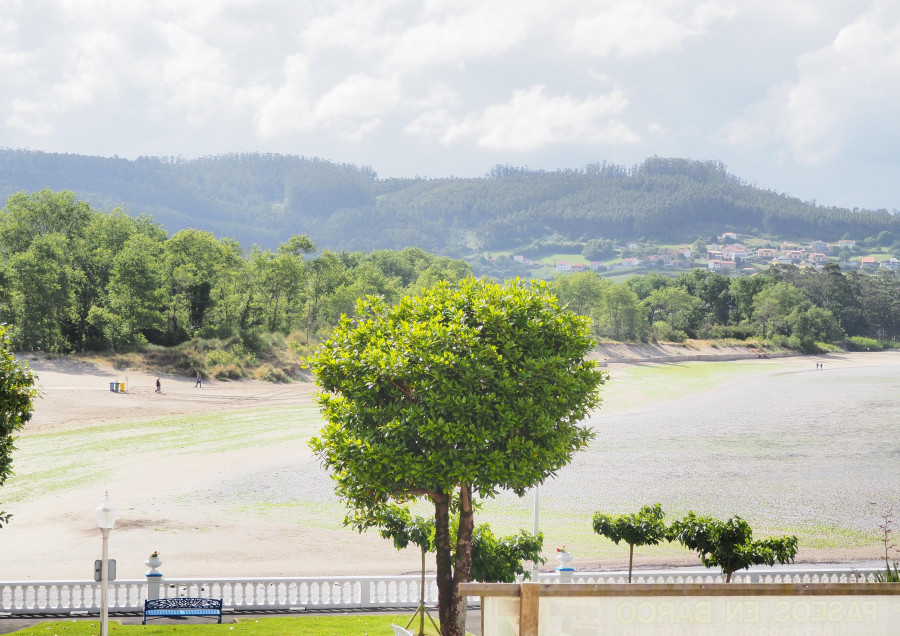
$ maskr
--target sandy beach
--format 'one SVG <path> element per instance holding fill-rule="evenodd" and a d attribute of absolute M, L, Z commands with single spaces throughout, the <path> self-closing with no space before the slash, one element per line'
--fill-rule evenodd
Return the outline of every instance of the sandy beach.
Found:
<path fill-rule="evenodd" d="M 359 534 L 340 525 L 341 507 L 331 492 L 329 480 L 305 444 L 319 425 L 309 382 L 280 385 L 254 381 L 206 382 L 198 389 L 192 379 L 161 376 L 162 394 L 155 394 L 156 374 L 114 370 L 97 363 L 67 359 L 30 357 L 27 361 L 39 377 L 41 397 L 13 455 L 17 474 L 0 492 L 3 509 L 14 514 L 9 526 L 0 530 L 5 549 L 0 565 L 0 576 L 6 580 L 84 579 L 91 577 L 93 560 L 99 556 L 101 542 L 93 512 L 107 489 L 118 510 L 118 521 L 110 539 L 110 555 L 118 560 L 119 579 L 141 578 L 149 552 L 160 550 L 164 574 L 171 577 L 306 576 L 333 574 L 415 573 L 420 559 L 414 550 L 398 551 L 375 533 Z M 631 389 L 650 366 L 612 365 L 605 406 L 597 416 L 598 443 L 625 453 L 627 432 L 653 420 L 652 413 L 694 413 L 709 418 L 717 398 L 732 405 L 743 383 L 767 392 L 767 383 L 795 374 L 802 382 L 843 382 L 866 369 L 885 369 L 877 375 L 887 398 L 895 390 L 900 368 L 900 352 L 721 363 L 695 363 L 684 373 L 709 375 L 708 369 L 720 365 L 724 376 L 705 390 L 703 377 L 683 397 L 670 389 L 634 394 Z M 621 493 L 605 499 L 607 507 L 620 507 L 628 490 L 616 482 L 622 477 L 597 468 L 598 455 L 587 455 L 547 487 L 547 539 L 565 541 L 566 525 L 599 507 L 598 501 L 580 501 L 586 491 L 601 490 Z M 870 492 L 865 483 L 845 497 L 850 501 L 869 494 L 898 504 L 897 417 L 893 404 L 886 406 L 890 421 L 882 442 L 865 440 L 888 459 L 877 467 L 885 482 Z M 845 548 L 835 544 L 801 549 L 801 560 L 837 562 L 878 558 L 878 545 L 872 542 L 871 509 L 857 530 L 844 524 L 838 531 L 856 533 Z M 580 569 L 620 567 L 624 561 L 621 549 L 598 558 L 588 530 L 576 533 L 571 544 L 587 556 L 574 564 Z M 530 501 L 501 496 L 495 508 L 508 511 L 491 520 L 503 530 L 504 523 L 530 528 Z M 694 565 L 697 558 L 672 548 L 637 557 L 640 565 Z M 696 482 L 698 497 L 719 497 L 715 489 L 745 480 L 738 465 L 733 476 L 717 473 Z M 736 505 L 756 501 L 768 511 L 795 481 L 779 479 L 772 492 L 736 498 Z M 678 497 L 636 476 L 638 496 L 666 496 L 678 507 Z M 792 475 L 791 465 L 759 458 L 765 468 Z M 110 392 L 109 382 L 126 382 L 126 393 Z M 879 456 L 853 458 L 854 465 L 877 463 Z M 826 361 L 820 376 L 808 376 L 816 361 Z M 668 432 L 676 442 L 665 446 L 682 453 L 678 432 Z M 637 455 L 652 474 L 654 457 Z M 596 489 L 583 487 L 592 474 L 599 480 Z M 835 483 L 823 465 L 822 483 Z M 786 527 L 796 521 L 785 511 Z M 778 529 L 765 515 L 763 525 Z"/>

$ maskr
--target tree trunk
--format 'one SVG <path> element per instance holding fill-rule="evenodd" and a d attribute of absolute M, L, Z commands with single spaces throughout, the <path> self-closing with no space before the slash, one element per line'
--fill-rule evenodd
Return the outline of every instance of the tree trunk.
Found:
<path fill-rule="evenodd" d="M 629 554 L 629 562 L 628 579 L 628 583 L 631 583 L 632 579 L 633 552 L 634 544 L 629 544 L 630 551 Z"/>
<path fill-rule="evenodd" d="M 466 604 L 465 599 L 459 597 L 459 583 L 471 581 L 472 545 L 472 539 L 474 528 L 474 513 L 472 503 L 472 486 L 464 483 L 460 488 L 460 503 L 459 524 L 457 536 L 456 555 L 454 577 L 454 592 L 456 596 L 457 607 L 456 622 L 459 636 L 465 635 L 466 611 Z"/>
<path fill-rule="evenodd" d="M 450 530 L 450 496 L 446 494 L 433 497 L 435 508 L 435 541 L 436 563 L 436 579 L 438 590 L 438 609 L 441 632 L 442 636 L 465 636 L 457 630 L 457 622 L 458 588 L 454 580 L 451 559 Z"/>

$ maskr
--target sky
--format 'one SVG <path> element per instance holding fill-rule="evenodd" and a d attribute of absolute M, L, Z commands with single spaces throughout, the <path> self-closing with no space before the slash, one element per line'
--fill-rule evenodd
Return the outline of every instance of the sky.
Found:
<path fill-rule="evenodd" d="M 271 0 L 0 0 L 0 147 L 105 156 L 180 156 L 187 159 L 230 152 L 274 152 L 370 166 L 382 177 L 482 177 L 497 163 L 547 170 L 574 169 L 599 161 L 631 166 L 653 156 L 723 161 L 730 172 L 748 183 L 826 205 L 893 210 L 900 207 L 900 0 Z"/>

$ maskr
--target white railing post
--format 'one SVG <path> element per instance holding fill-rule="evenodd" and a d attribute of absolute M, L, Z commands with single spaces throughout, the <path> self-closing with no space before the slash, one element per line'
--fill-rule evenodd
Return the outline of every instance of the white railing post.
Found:
<path fill-rule="evenodd" d="M 162 573 L 156 569 L 161 566 L 162 562 L 156 551 L 145 561 L 145 565 L 151 568 L 145 574 L 147 582 L 147 599 L 152 600 L 156 600 L 160 598 L 160 589 L 163 577 Z"/>
<path fill-rule="evenodd" d="M 569 564 L 573 557 L 571 553 L 564 549 L 562 550 L 558 550 L 557 557 L 560 563 L 555 569 L 559 577 L 559 583 L 571 583 L 574 570 Z"/>

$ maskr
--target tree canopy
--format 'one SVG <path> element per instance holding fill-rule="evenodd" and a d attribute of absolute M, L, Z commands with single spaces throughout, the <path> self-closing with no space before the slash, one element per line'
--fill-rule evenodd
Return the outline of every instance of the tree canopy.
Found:
<path fill-rule="evenodd" d="M 15 448 L 16 435 L 31 418 L 34 398 L 37 394 L 34 384 L 35 378 L 25 363 L 17 359 L 9 350 L 9 338 L 6 326 L 0 324 L 0 487 L 13 473 L 12 455 Z M 9 521 L 10 515 L 0 511 L 0 528 Z"/>
<path fill-rule="evenodd" d="M 789 536 L 753 541 L 751 526 L 741 517 L 735 516 L 725 521 L 696 515 L 691 511 L 684 519 L 673 522 L 670 529 L 671 539 L 680 541 L 687 548 L 698 552 L 705 567 L 720 567 L 726 578 L 726 582 L 730 582 L 733 573 L 739 570 L 748 568 L 753 565 L 772 565 L 776 562 L 783 564 L 793 561 L 798 548 L 798 540 L 796 536 Z"/>
<path fill-rule="evenodd" d="M 181 230 L 170 236 L 148 217 L 132 218 L 120 210 L 96 211 L 69 192 L 40 191 L 29 195 L 21 193 L 11 196 L 0 213 L 0 321 L 15 326 L 10 339 L 14 349 L 59 352 L 126 348 L 141 343 L 175 345 L 193 338 L 247 339 L 260 332 L 288 334 L 302 331 L 308 343 L 331 331 L 342 313 L 353 314 L 356 300 L 368 294 L 382 294 L 389 303 L 441 280 L 457 280 L 472 273 L 466 263 L 430 254 L 419 248 L 374 251 L 370 254 L 324 251 L 313 256 L 317 248 L 307 235 L 292 235 L 274 251 L 255 247 L 246 252 L 236 241 L 194 229 Z"/>
<path fill-rule="evenodd" d="M 658 503 L 652 506 L 644 506 L 637 513 L 611 516 L 597 512 L 593 518 L 594 532 L 608 538 L 617 544 L 622 541 L 629 545 L 629 559 L 628 582 L 631 583 L 634 546 L 656 545 L 669 538 L 661 505 Z"/>
<path fill-rule="evenodd" d="M 595 434 L 580 422 L 599 402 L 597 390 L 607 376 L 585 357 L 592 347 L 585 319 L 561 309 L 545 284 L 515 281 L 502 285 L 469 278 L 454 286 L 444 282 L 389 307 L 382 299 L 370 297 L 361 302 L 356 319 L 345 318 L 309 362 L 323 391 L 318 398 L 327 424 L 309 444 L 336 481 L 336 490 L 350 508 L 347 522 L 361 529 L 375 524 L 382 506 L 426 497 L 434 504 L 437 572 L 442 632 L 462 635 L 465 607 L 458 595 L 458 584 L 471 578 L 474 497 L 490 497 L 503 488 L 521 495 L 569 463 L 574 453 L 588 443 Z M 455 495 L 459 502 L 459 522 L 455 550 L 450 545 L 450 507 Z"/>

